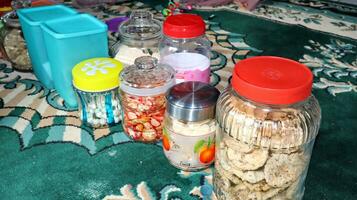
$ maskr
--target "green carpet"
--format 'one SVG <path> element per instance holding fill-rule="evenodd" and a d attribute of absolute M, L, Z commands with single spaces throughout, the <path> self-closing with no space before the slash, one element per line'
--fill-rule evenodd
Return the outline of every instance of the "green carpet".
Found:
<path fill-rule="evenodd" d="M 161 144 L 145 144 L 132 142 L 123 132 L 120 124 L 106 129 L 93 129 L 82 124 L 73 109 L 67 107 L 55 91 L 46 89 L 39 83 L 31 72 L 20 72 L 12 69 L 11 64 L 0 58 L 0 199 L 110 199 L 114 200 L 135 199 L 149 200 L 154 199 L 213 199 L 211 169 L 199 172 L 189 173 L 178 170 L 169 165 L 162 152 Z M 313 92 L 319 101 L 322 111 L 322 124 L 316 141 L 306 182 L 305 200 L 357 200 L 357 101 L 357 33 L 356 26 L 357 18 L 311 8 L 306 8 L 281 2 L 267 1 L 253 12 L 242 11 L 234 5 L 212 8 L 197 8 L 194 12 L 203 16 L 207 23 L 207 36 L 211 41 L 213 50 L 211 84 L 222 90 L 229 84 L 231 71 L 235 63 L 244 58 L 259 55 L 273 55 L 287 57 L 304 63 L 310 67 L 314 74 L 314 87 Z M 107 19 L 117 15 L 123 15 L 132 8 L 142 8 L 151 9 L 160 20 L 160 13 L 155 10 L 162 1 L 146 1 L 147 4 L 132 2 L 110 6 L 102 6 L 84 9 L 102 19 Z M 116 41 L 118 36 L 114 33 L 108 33 L 111 42 Z"/>

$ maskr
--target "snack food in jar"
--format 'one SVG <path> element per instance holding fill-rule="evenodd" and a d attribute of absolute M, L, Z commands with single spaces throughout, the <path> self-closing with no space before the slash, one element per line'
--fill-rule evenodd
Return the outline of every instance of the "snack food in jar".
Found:
<path fill-rule="evenodd" d="M 166 95 L 167 105 L 165 117 L 163 138 L 162 142 L 165 155 L 172 165 L 180 169 L 187 171 L 195 171 L 209 167 L 213 163 L 215 156 L 215 136 L 216 132 L 215 113 L 215 106 L 220 92 L 214 87 L 206 83 L 199 82 L 187 81 L 176 85 L 169 89 Z"/>
<path fill-rule="evenodd" d="M 119 74 L 123 67 L 119 61 L 111 58 L 94 58 L 85 60 L 77 64 L 72 70 L 73 82 L 73 86 L 77 97 L 79 114 L 81 120 L 86 124 L 93 127 L 104 127 L 118 123 L 121 119 L 121 108 L 118 88 L 120 83 L 118 78 Z"/>
<path fill-rule="evenodd" d="M 23 71 L 27 71 L 32 69 L 31 63 L 26 45 L 22 32 L 18 17 L 15 10 L 7 13 L 1 17 L 0 26 L 0 50 L 3 55 L 7 60 L 11 62 L 14 68 Z"/>
<path fill-rule="evenodd" d="M 126 66 L 134 64 L 135 59 L 142 56 L 152 56 L 159 59 L 158 43 L 162 35 L 161 30 L 161 22 L 154 19 L 152 13 L 148 11 L 142 10 L 134 10 L 131 14 L 129 19 L 122 23 L 119 27 L 119 31 L 120 41 L 114 45 L 114 49 L 115 59 L 119 60 Z"/>
<path fill-rule="evenodd" d="M 217 103 L 217 143 L 215 169 L 213 181 L 216 195 L 218 199 L 223 200 L 240 199 L 244 200 L 249 199 L 276 199 L 293 200 L 302 199 L 304 192 L 304 184 L 315 139 L 318 133 L 321 116 L 319 104 L 315 97 L 311 93 L 313 76 L 310 70 L 304 65 L 292 60 L 278 57 L 261 56 L 246 59 L 237 63 L 233 72 L 231 85 L 220 96 Z"/>
<path fill-rule="evenodd" d="M 193 14 L 178 14 L 167 17 L 163 24 L 163 36 L 159 44 L 160 58 L 160 62 L 165 63 L 171 66 L 175 69 L 176 73 L 175 79 L 177 83 L 188 81 L 198 81 L 206 83 L 210 83 L 210 56 L 211 52 L 210 43 L 205 34 L 205 23 L 200 16 Z"/>
<path fill-rule="evenodd" d="M 121 82 L 120 89 L 120 93 L 123 112 L 123 127 L 126 134 L 136 141 L 149 142 L 155 142 L 161 140 L 163 128 L 163 122 L 166 105 L 165 94 L 168 89 L 169 88 L 174 85 L 174 71 L 169 65 L 158 64 L 158 60 L 156 58 L 148 56 L 144 56 L 136 59 L 135 64 L 127 67 L 120 73 L 120 78 Z"/>

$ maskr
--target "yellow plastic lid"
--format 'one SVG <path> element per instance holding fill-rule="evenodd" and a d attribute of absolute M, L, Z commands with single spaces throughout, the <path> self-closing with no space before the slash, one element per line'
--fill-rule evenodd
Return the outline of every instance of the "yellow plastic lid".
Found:
<path fill-rule="evenodd" d="M 100 92 L 109 90 L 115 88 L 119 86 L 119 74 L 123 68 L 122 63 L 114 59 L 110 58 L 94 58 L 86 60 L 81 62 L 74 66 L 72 70 L 73 83 L 74 87 L 80 90 L 88 92 Z"/>

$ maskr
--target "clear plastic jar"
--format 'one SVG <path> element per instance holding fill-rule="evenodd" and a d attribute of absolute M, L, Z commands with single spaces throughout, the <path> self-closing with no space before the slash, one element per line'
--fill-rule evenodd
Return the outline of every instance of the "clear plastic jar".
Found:
<path fill-rule="evenodd" d="M 129 19 L 124 22 L 120 25 L 119 30 L 120 41 L 114 45 L 114 49 L 115 59 L 119 60 L 126 66 L 134 64 L 135 59 L 142 56 L 152 56 L 159 59 L 158 43 L 162 36 L 161 29 L 161 23 L 153 18 L 153 14 L 148 11 L 142 10 L 134 10 L 131 14 Z"/>
<path fill-rule="evenodd" d="M 94 58 L 92 59 L 86 60 L 79 63 L 73 68 L 72 72 L 74 89 L 77 95 L 78 107 L 80 119 L 86 124 L 93 127 L 106 127 L 106 126 L 118 123 L 121 119 L 121 111 L 120 98 L 118 90 L 119 84 L 118 76 L 123 67 L 119 61 L 109 58 Z"/>
<path fill-rule="evenodd" d="M 167 107 L 165 116 L 163 141 L 163 149 L 166 157 L 173 166 L 186 171 L 194 171 L 206 168 L 210 166 L 214 160 L 215 156 L 215 136 L 216 132 L 215 113 L 215 106 L 220 92 L 215 88 L 205 83 L 188 81 L 178 84 L 170 88 L 166 96 L 167 102 Z"/>
<path fill-rule="evenodd" d="M 8 13 L 3 16 L 1 21 L 2 25 L 0 23 L 0 50 L 6 59 L 12 63 L 14 68 L 20 70 L 27 71 L 32 69 L 30 60 L 27 49 L 25 40 L 24 40 L 20 24 L 16 13 L 17 12 L 13 11 Z"/>
<path fill-rule="evenodd" d="M 145 142 L 155 142 L 162 139 L 163 122 L 166 105 L 165 94 L 168 89 L 174 84 L 174 71 L 170 66 L 166 65 L 158 64 L 158 60 L 156 58 L 148 56 L 144 56 L 136 59 L 135 64 L 125 68 L 120 75 L 121 84 L 120 87 L 120 93 L 123 112 L 123 127 L 126 134 L 130 136 L 133 140 Z"/>
<path fill-rule="evenodd" d="M 304 184 L 315 139 L 318 132 L 321 116 L 318 102 L 311 93 L 313 75 L 306 66 L 291 60 L 275 57 L 265 57 L 261 56 L 248 59 L 238 62 L 233 72 L 232 83 L 221 95 L 217 103 L 217 143 L 215 169 L 213 182 L 217 198 L 221 200 L 242 199 L 276 199 L 293 200 L 302 199 L 304 192 Z"/>
<path fill-rule="evenodd" d="M 188 81 L 198 81 L 206 83 L 210 83 L 210 53 L 211 49 L 209 40 L 205 37 L 205 24 L 203 20 L 200 16 L 192 14 L 180 14 L 167 17 L 163 25 L 163 31 L 164 35 L 159 44 L 160 58 L 160 62 L 170 65 L 176 70 L 176 74 L 175 78 L 177 83 Z"/>

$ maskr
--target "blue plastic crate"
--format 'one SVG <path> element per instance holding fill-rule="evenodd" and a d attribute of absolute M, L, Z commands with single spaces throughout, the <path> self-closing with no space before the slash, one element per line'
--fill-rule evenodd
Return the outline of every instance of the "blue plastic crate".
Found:
<path fill-rule="evenodd" d="M 37 78 L 49 89 L 53 88 L 53 83 L 51 69 L 47 55 L 47 51 L 44 42 L 42 30 L 40 25 L 46 21 L 60 19 L 64 17 L 72 16 L 77 14 L 77 11 L 63 5 L 56 5 L 52 6 L 47 6 L 31 8 L 21 9 L 17 11 L 27 45 L 34 72 Z"/>
<path fill-rule="evenodd" d="M 108 57 L 107 25 L 90 15 L 86 14 L 79 14 L 69 17 L 45 22 L 41 25 L 51 68 L 52 77 L 54 82 L 54 87 L 69 106 L 73 107 L 77 106 L 77 103 L 74 91 L 72 87 L 72 76 L 71 72 L 73 67 L 78 63 L 84 60 L 95 57 Z"/>

